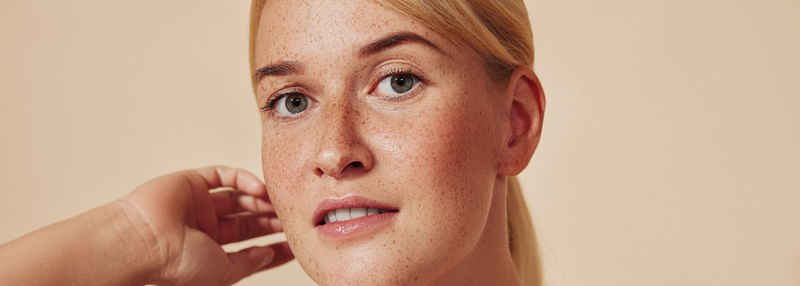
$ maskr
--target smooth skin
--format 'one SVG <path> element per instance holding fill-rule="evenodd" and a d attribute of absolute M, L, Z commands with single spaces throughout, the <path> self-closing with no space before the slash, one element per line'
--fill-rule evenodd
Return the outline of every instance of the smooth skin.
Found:
<path fill-rule="evenodd" d="M 268 246 L 252 247 L 233 253 L 225 253 L 221 245 L 282 231 L 262 182 L 251 173 L 240 169 L 216 166 L 178 172 L 162 176 L 145 183 L 123 198 L 64 221 L 46 227 L 0 246 L 0 285 L 139 285 L 148 284 L 171 285 L 229 285 L 256 272 L 280 265 L 294 258 L 286 242 Z M 227 188 L 221 191 L 209 192 L 217 188 Z"/>

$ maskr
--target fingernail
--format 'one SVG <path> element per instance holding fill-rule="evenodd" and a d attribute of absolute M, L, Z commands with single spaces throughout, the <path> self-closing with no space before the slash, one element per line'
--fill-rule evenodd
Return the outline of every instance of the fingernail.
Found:
<path fill-rule="evenodd" d="M 261 265 L 259 268 L 267 266 L 270 262 L 271 263 L 274 258 L 275 254 L 274 250 L 270 248 L 266 248 L 268 249 L 264 249 L 269 252 L 266 255 L 266 256 L 261 264 Z"/>

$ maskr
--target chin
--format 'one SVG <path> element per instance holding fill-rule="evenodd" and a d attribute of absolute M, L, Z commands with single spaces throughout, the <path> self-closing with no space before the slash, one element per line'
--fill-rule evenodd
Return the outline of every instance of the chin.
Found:
<path fill-rule="evenodd" d="M 453 219 L 445 216 L 423 222 L 416 221 L 401 210 L 399 215 L 383 227 L 378 227 L 350 237 L 332 239 L 328 236 L 315 231 L 306 231 L 301 235 L 293 235 L 287 232 L 293 250 L 304 271 L 319 285 L 410 285 L 431 284 L 468 255 L 469 251 L 474 248 L 478 240 L 479 234 L 483 224 L 452 224 Z M 450 228 L 457 228 L 466 232 L 457 232 Z"/>
<path fill-rule="evenodd" d="M 372 256 L 366 253 L 365 258 L 359 258 L 353 257 L 340 259 L 341 265 L 331 264 L 327 264 L 328 269 L 320 269 L 321 273 L 326 273 L 327 275 L 323 277 L 312 277 L 315 281 L 321 285 L 405 285 L 414 284 L 413 278 L 409 280 L 409 277 L 415 277 L 414 273 L 408 269 L 409 263 L 400 263 L 397 258 L 389 255 L 379 254 Z"/>
<path fill-rule="evenodd" d="M 416 264 L 419 260 L 414 259 L 415 254 L 413 250 L 409 251 L 408 241 L 403 240 L 403 236 L 397 235 L 398 231 L 392 225 L 384 228 L 352 237 L 332 239 L 326 235 L 312 232 L 296 239 L 291 239 L 290 244 L 304 271 L 317 283 L 321 285 L 402 285 L 415 284 L 414 278 L 419 278 L 419 268 Z"/>

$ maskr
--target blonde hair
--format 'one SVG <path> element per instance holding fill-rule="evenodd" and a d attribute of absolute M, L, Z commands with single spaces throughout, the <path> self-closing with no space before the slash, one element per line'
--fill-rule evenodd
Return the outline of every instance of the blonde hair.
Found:
<path fill-rule="evenodd" d="M 534 52 L 532 32 L 526 8 L 523 0 L 453 0 L 449 1 L 429 0 L 376 0 L 379 4 L 415 19 L 454 43 L 471 48 L 482 58 L 490 75 L 495 79 L 501 81 L 506 81 L 514 69 L 520 66 L 533 67 Z M 541 270 L 536 237 L 529 212 L 516 176 L 507 179 L 507 213 L 509 248 L 516 271 L 523 285 L 541 285 Z M 254 59 L 255 40 L 260 16 L 265 0 L 253 0 L 251 5 L 250 22 L 250 38 L 249 51 L 251 76 L 257 68 Z"/>

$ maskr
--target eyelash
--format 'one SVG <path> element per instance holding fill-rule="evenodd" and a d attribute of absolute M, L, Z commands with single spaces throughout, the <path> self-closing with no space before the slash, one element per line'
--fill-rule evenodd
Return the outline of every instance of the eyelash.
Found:
<path fill-rule="evenodd" d="M 420 80 L 420 83 L 424 83 L 427 82 L 427 79 L 421 75 L 414 73 L 410 67 L 405 67 L 397 68 L 399 67 L 394 67 L 383 73 L 378 77 L 378 82 L 379 82 L 386 78 L 386 77 L 400 75 L 411 75 L 416 78 Z"/>
<path fill-rule="evenodd" d="M 295 91 L 291 91 L 289 92 L 281 93 L 269 99 L 265 105 L 259 108 L 263 111 L 270 111 L 275 108 L 274 107 L 275 103 L 283 97 L 292 95 L 296 94 L 300 95 L 304 95 L 302 93 Z"/>
<path fill-rule="evenodd" d="M 378 78 L 378 80 L 373 83 L 370 89 L 369 93 L 373 92 L 377 86 L 377 84 L 387 77 L 399 75 L 410 75 L 414 77 L 420 81 L 417 85 L 426 83 L 428 79 L 419 73 L 414 73 L 410 67 L 394 67 L 385 72 L 382 72 Z M 295 94 L 305 95 L 299 92 L 295 91 L 288 91 L 290 92 L 281 93 L 277 95 L 272 97 L 268 100 L 264 106 L 260 107 L 261 110 L 267 112 L 272 111 L 276 102 L 283 97 Z"/>

